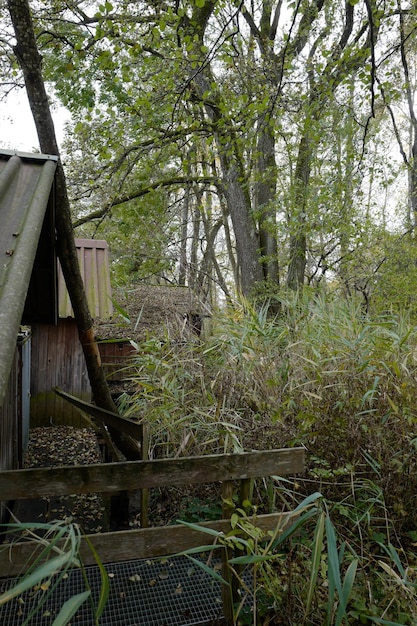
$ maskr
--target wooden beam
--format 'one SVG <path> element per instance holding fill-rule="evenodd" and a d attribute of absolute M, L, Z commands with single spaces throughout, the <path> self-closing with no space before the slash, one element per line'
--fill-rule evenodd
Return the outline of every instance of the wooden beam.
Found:
<path fill-rule="evenodd" d="M 119 432 L 130 436 L 136 440 L 142 443 L 143 433 L 143 424 L 134 422 L 130 419 L 122 417 L 116 413 L 100 408 L 97 406 L 79 399 L 72 395 L 61 390 L 62 389 L 54 388 L 55 393 L 77 408 L 91 416 L 101 421 L 108 427 L 113 428 Z"/>
<path fill-rule="evenodd" d="M 203 532 L 178 524 L 178 525 L 87 535 L 88 539 L 93 545 L 103 563 L 119 562 L 144 558 L 153 558 L 171 555 L 200 546 L 210 545 L 214 542 L 214 537 Z M 14 576 L 22 572 L 36 557 L 41 547 L 36 541 L 24 541 L 0 546 L 0 572 L 9 576 Z M 264 531 L 265 535 L 269 531 L 274 532 L 278 526 L 283 530 L 296 518 L 290 513 L 274 513 L 250 518 L 256 527 Z M 201 522 L 199 526 L 213 529 L 225 533 L 230 532 L 230 523 L 228 519 L 208 522 Z M 80 554 L 84 565 L 92 565 L 96 563 L 86 540 L 82 538 Z"/>
<path fill-rule="evenodd" d="M 260 451 L 237 454 L 216 455 L 145 461 L 131 461 L 127 462 L 51 468 L 0 471 L 0 501 L 27 499 L 83 493 L 113 493 L 123 490 L 133 490 L 166 486 L 175 486 L 191 484 L 199 484 L 268 476 L 280 476 L 304 472 L 304 448 L 293 448 L 267 451 Z"/>

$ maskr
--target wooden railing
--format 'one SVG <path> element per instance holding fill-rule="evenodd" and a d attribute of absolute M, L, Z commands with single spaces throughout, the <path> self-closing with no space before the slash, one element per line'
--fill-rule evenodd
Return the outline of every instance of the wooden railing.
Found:
<path fill-rule="evenodd" d="M 241 503 L 247 498 L 250 481 L 254 479 L 275 476 L 279 477 L 304 473 L 304 448 L 274 450 L 157 460 L 147 460 L 49 468 L 0 471 L 0 501 L 19 500 L 92 493 L 116 494 L 122 492 L 140 490 L 146 494 L 148 489 L 195 484 L 220 483 L 224 503 L 222 520 L 207 522 L 203 520 L 198 524 L 226 533 L 230 530 L 230 508 L 227 504 L 236 492 Z M 96 563 L 89 544 L 93 545 L 103 563 L 172 555 L 207 543 L 207 536 L 196 530 L 179 524 L 165 527 L 150 527 L 131 530 L 88 535 L 81 543 L 80 555 L 85 565 Z M 6 549 L 0 551 L 0 575 L 12 576 L 21 572 L 39 554 L 38 543 L 31 541 L 22 541 L 8 545 Z M 288 513 L 280 512 L 256 516 L 255 525 L 266 533 L 285 526 Z M 233 598 L 223 590 L 224 613 L 229 622 L 233 609 Z M 124 420 L 122 425 L 134 435 L 144 437 L 139 424 L 124 424 L 129 420 Z M 223 577 L 230 583 L 230 571 L 224 562 Z M 142 498 L 142 506 L 147 507 L 147 500 Z M 147 508 L 142 518 L 147 522 Z"/>
<path fill-rule="evenodd" d="M 259 477 L 292 475 L 304 472 L 304 448 L 276 450 L 159 460 L 126 462 L 52 468 L 0 471 L 0 492 L 2 500 L 15 500 L 98 492 L 111 493 L 126 490 L 220 482 L 222 486 L 222 497 L 231 498 L 237 481 L 240 500 L 246 499 L 249 481 Z M 172 555 L 207 543 L 207 536 L 196 530 L 180 525 L 167 526 L 88 535 L 81 543 L 80 556 L 86 565 L 96 563 L 88 543 L 92 542 L 103 563 Z M 10 576 L 21 572 L 39 551 L 34 541 L 15 542 L 0 552 L 0 571 Z M 256 526 L 266 532 L 275 530 L 278 524 L 285 525 L 286 512 L 256 516 Z M 202 521 L 201 525 L 226 533 L 230 530 L 227 505 L 224 509 L 226 519 L 208 522 Z M 223 592 L 225 618 L 233 613 L 233 601 L 229 592 Z M 223 577 L 230 580 L 230 572 L 224 567 Z"/>
<path fill-rule="evenodd" d="M 122 490 L 126 490 L 218 482 L 223 483 L 223 489 L 233 481 L 246 481 L 259 477 L 296 474 L 304 472 L 304 448 L 294 448 L 236 454 L 213 455 L 172 459 L 127 462 L 51 468 L 0 471 L 0 492 L 2 500 L 12 500 L 59 496 L 86 493 L 115 493 Z M 89 537 L 98 549 L 101 559 L 105 562 L 163 555 L 198 546 L 197 537 L 188 529 L 176 526 L 151 528 L 98 534 Z M 26 556 L 21 559 L 19 555 L 31 552 L 28 543 L 15 545 L 6 556 L 7 568 L 1 566 L 6 555 L 0 555 L 0 571 L 17 570 L 25 561 Z M 257 523 L 266 530 L 274 528 L 282 513 L 257 516 Z M 208 524 L 224 529 L 228 525 L 227 520 Z M 86 547 L 84 557 L 87 563 L 94 562 Z M 201 533 L 197 536 L 201 543 Z"/>

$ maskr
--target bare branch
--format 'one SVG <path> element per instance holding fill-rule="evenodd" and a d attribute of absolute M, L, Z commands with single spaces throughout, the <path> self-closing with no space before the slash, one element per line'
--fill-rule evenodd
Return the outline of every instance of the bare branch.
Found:
<path fill-rule="evenodd" d="M 159 188 L 180 185 L 188 185 L 191 183 L 199 183 L 212 184 L 218 186 L 218 180 L 213 177 L 172 177 L 164 180 L 159 180 L 149 184 L 144 187 L 123 196 L 114 198 L 108 205 L 74 221 L 73 226 L 75 228 L 94 220 L 101 219 L 107 215 L 113 207 L 115 207 L 141 197 Z"/>

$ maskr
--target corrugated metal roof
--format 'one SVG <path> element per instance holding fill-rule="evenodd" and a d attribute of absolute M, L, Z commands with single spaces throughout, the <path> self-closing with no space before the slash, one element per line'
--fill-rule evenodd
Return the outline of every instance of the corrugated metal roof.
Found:
<path fill-rule="evenodd" d="M 12 151 L 0 150 L 0 406 L 2 405 L 5 394 L 26 298 L 46 210 L 51 193 L 58 157 L 40 154 L 17 153 Z"/>
<path fill-rule="evenodd" d="M 81 274 L 83 278 L 87 299 L 89 306 L 90 312 L 93 318 L 109 319 L 113 312 L 113 307 L 111 297 L 111 291 L 109 267 L 109 255 L 107 242 L 103 240 L 83 239 L 75 239 L 80 267 Z M 59 318 L 74 317 L 74 316 L 61 268 L 59 266 L 58 280 L 59 302 Z"/>

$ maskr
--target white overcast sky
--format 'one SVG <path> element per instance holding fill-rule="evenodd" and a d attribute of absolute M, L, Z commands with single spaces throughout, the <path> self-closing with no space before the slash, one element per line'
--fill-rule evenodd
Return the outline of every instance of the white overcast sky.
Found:
<path fill-rule="evenodd" d="M 6 101 L 0 102 L 0 149 L 6 149 L 27 152 L 39 151 L 39 145 L 36 131 L 31 111 L 28 102 L 25 89 L 14 90 L 8 97 Z M 56 110 L 52 110 L 58 142 L 60 144 L 63 139 L 65 120 L 69 118 L 69 114 L 61 109 Z"/>

